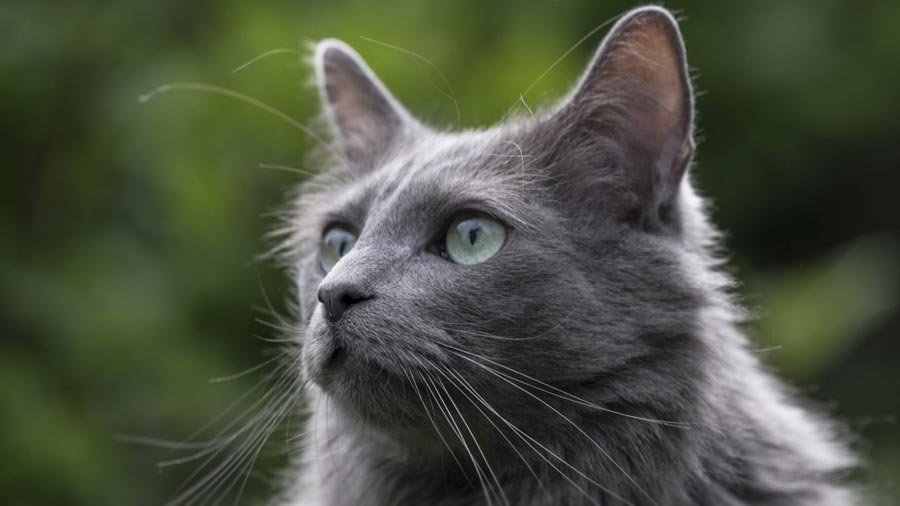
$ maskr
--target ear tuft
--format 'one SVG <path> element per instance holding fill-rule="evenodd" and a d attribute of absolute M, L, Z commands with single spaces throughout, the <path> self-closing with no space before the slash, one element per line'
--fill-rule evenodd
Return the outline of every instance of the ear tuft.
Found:
<path fill-rule="evenodd" d="M 341 146 L 350 164 L 359 167 L 374 165 L 396 143 L 405 130 L 417 124 L 408 113 L 395 99 L 358 54 L 348 45 L 338 39 L 326 39 L 317 44 L 315 51 L 315 66 L 319 91 L 323 106 L 334 128 Z"/>

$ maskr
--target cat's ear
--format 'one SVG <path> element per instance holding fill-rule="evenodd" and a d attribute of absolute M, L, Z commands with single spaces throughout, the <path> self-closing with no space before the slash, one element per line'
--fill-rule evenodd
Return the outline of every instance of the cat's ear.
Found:
<path fill-rule="evenodd" d="M 391 149 L 405 132 L 417 127 L 418 124 L 390 93 L 363 60 L 350 46 L 336 39 L 325 39 L 317 44 L 315 50 L 315 65 L 318 87 L 325 111 L 335 131 L 340 147 L 350 164 L 356 166 L 370 166 Z"/>
<path fill-rule="evenodd" d="M 659 7 L 642 7 L 629 12 L 618 21 L 601 45 L 575 89 L 555 115 L 582 136 L 603 137 L 597 143 L 613 150 L 617 159 L 614 163 L 624 172 L 621 177 L 628 202 L 623 202 L 632 217 L 652 226 L 670 219 L 671 209 L 694 149 L 692 136 L 693 120 L 693 97 L 687 69 L 684 46 L 677 23 L 669 12 Z"/>

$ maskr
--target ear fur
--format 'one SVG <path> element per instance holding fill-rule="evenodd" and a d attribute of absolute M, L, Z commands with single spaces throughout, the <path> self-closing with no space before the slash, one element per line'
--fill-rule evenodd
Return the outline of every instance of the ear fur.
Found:
<path fill-rule="evenodd" d="M 337 139 L 349 163 L 356 168 L 372 166 L 393 147 L 403 134 L 419 126 L 405 109 L 391 94 L 358 54 L 348 45 L 338 39 L 324 39 L 316 45 L 314 61 L 319 92 L 327 116 L 336 133 Z"/>
<path fill-rule="evenodd" d="M 622 172 L 619 179 L 627 194 L 620 204 L 626 218 L 636 220 L 645 227 L 654 228 L 677 225 L 673 210 L 679 187 L 693 154 L 693 96 L 687 70 L 684 46 L 677 23 L 669 12 L 659 7 L 642 7 L 625 14 L 610 31 L 573 91 L 553 116 L 553 121 L 564 124 L 574 136 L 592 138 L 596 146 L 602 146 L 608 151 L 596 159 L 609 161 L 610 145 L 616 153 L 613 163 Z"/>

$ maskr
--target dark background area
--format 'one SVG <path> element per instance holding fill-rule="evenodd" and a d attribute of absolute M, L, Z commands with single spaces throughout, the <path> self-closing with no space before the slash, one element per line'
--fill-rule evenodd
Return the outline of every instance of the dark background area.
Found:
<path fill-rule="evenodd" d="M 197 463 L 156 469 L 172 453 L 118 441 L 123 432 L 183 441 L 256 383 L 258 373 L 214 384 L 207 380 L 241 371 L 266 359 L 270 345 L 252 336 L 276 337 L 260 318 L 266 295 L 281 309 L 291 283 L 269 262 L 254 259 L 268 248 L 263 236 L 299 175 L 260 169 L 260 162 L 301 167 L 311 140 L 259 109 L 206 92 L 172 92 L 142 104 L 136 97 L 166 82 L 197 81 L 239 90 L 308 123 L 317 113 L 318 97 L 310 85 L 310 69 L 296 53 L 277 53 L 233 74 L 243 62 L 277 47 L 305 51 L 305 42 L 336 36 L 356 47 L 408 108 L 433 125 L 456 126 L 455 105 L 428 83 L 441 81 L 435 69 L 409 54 L 366 40 L 363 36 L 413 51 L 431 60 L 452 86 L 464 128 L 490 125 L 521 105 L 520 95 L 584 34 L 633 5 L 627 2 L 525 1 L 505 4 L 482 2 L 242 2 L 238 1 L 66 2 L 7 0 L 0 4 L 0 136 L 3 162 L 0 183 L 0 438 L 0 501 L 4 504 L 159 504 L 171 497 Z M 813 1 L 703 2 L 697 0 L 666 4 L 679 12 L 698 91 L 700 147 L 694 175 L 701 191 L 713 199 L 715 221 L 727 232 L 726 242 L 745 302 L 759 317 L 747 327 L 767 362 L 860 435 L 856 445 L 868 462 L 857 478 L 872 489 L 878 505 L 900 500 L 900 426 L 900 233 L 900 2 Z M 523 98 L 531 107 L 564 94 L 602 38 L 603 29 L 559 62 Z M 274 445 L 251 476 L 249 497 L 262 497 L 284 454 Z"/>

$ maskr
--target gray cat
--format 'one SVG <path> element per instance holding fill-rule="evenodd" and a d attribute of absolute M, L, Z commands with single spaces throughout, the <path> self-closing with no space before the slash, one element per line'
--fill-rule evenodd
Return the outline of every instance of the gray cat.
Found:
<path fill-rule="evenodd" d="M 628 12 L 611 30 L 573 91 L 555 107 L 484 130 L 437 132 L 417 121 L 397 102 L 352 49 L 337 40 L 325 40 L 316 47 L 315 65 L 325 110 L 336 136 L 330 167 L 304 185 L 285 231 L 284 257 L 296 279 L 303 334 L 296 361 L 308 383 L 309 433 L 280 505 L 851 505 L 860 500 L 842 480 L 856 461 L 838 440 L 838 428 L 804 407 L 761 366 L 738 327 L 744 314 L 728 294 L 732 285 L 716 255 L 717 236 L 687 175 L 693 154 L 693 97 L 679 27 L 666 9 L 647 7 Z"/>

